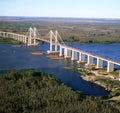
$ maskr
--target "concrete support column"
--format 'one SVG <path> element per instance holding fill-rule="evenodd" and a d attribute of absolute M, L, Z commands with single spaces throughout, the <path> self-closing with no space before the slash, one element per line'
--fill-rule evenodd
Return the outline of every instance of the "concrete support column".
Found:
<path fill-rule="evenodd" d="M 52 51 L 52 45 L 53 47 L 52 42 L 52 31 L 50 31 L 50 51 Z"/>
<path fill-rule="evenodd" d="M 59 56 L 63 56 L 62 51 L 62 46 L 60 46 L 60 51 Z"/>
<path fill-rule="evenodd" d="M 57 36 L 58 32 L 56 30 L 55 32 L 55 51 L 57 51 L 57 46 L 58 40 Z"/>
<path fill-rule="evenodd" d="M 107 71 L 108 72 L 112 72 L 114 69 L 114 64 L 109 61 L 108 60 Z"/>
<path fill-rule="evenodd" d="M 55 43 L 55 51 L 57 51 L 57 45 Z"/>
<path fill-rule="evenodd" d="M 72 50 L 72 56 L 71 60 L 77 60 L 77 56 L 76 51 Z"/>
<path fill-rule="evenodd" d="M 97 58 L 97 64 L 96 68 L 103 68 L 103 60 L 102 60 L 99 58 Z"/>
<path fill-rule="evenodd" d="M 50 51 L 52 51 L 52 43 L 50 43 Z"/>
<path fill-rule="evenodd" d="M 53 33 L 51 29 L 50 34 L 50 47 L 48 48 L 50 48 L 47 52 L 49 55 L 51 53 L 53 49 L 51 48 L 53 47 L 52 40 Z"/>
<path fill-rule="evenodd" d="M 70 50 L 66 48 L 65 49 L 65 58 L 70 58 Z"/>
<path fill-rule="evenodd" d="M 83 53 L 79 53 L 79 60 L 80 62 L 84 62 L 85 60 L 85 55 Z"/>
<path fill-rule="evenodd" d="M 89 65 L 93 64 L 93 57 L 89 55 L 88 54 L 88 59 L 87 64 Z"/>

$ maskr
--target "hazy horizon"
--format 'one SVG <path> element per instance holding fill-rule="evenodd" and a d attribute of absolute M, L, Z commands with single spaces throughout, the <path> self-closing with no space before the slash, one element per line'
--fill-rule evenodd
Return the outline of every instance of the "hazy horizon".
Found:
<path fill-rule="evenodd" d="M 1 1 L 0 2 L 0 8 L 1 8 L 0 12 L 0 16 L 13 16 L 30 17 L 41 17 L 58 18 L 105 18 L 120 19 L 120 12 L 119 14 L 120 8 L 120 0 L 83 0 L 46 0 L 9 0 L 3 0 Z"/>
<path fill-rule="evenodd" d="M 48 19 L 46 18 L 51 19 L 97 19 L 110 20 L 120 20 L 120 18 L 103 18 L 95 17 L 97 18 L 93 17 L 49 17 L 35 16 L 11 16 L 13 15 L 9 16 L 10 15 L 6 16 L 0 16 L 0 18 L 10 18 L 8 17 L 13 18 L 43 18 Z"/>

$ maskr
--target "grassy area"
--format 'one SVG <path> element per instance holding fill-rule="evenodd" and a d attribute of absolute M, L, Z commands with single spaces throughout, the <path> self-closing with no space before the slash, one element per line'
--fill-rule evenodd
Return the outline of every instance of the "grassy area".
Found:
<path fill-rule="evenodd" d="M 112 97 L 115 96 L 120 96 L 120 81 L 111 79 L 109 78 L 98 78 L 97 80 L 104 84 L 106 87 L 106 89 L 110 91 L 110 95 L 108 95 Z"/>
<path fill-rule="evenodd" d="M 29 27 L 36 27 L 41 35 L 42 36 L 46 35 L 51 29 L 53 30 L 57 29 L 59 32 L 62 38 L 65 42 L 84 43 L 107 43 L 120 42 L 120 21 L 118 20 L 101 20 L 77 19 L 53 19 L 31 18 L 10 18 L 12 19 L 5 18 L 4 21 L 0 19 L 0 30 L 3 31 L 7 31 L 16 33 L 25 34 L 28 32 Z"/>
<path fill-rule="evenodd" d="M 51 76 L 51 75 L 46 73 L 42 71 L 33 70 L 29 69 L 30 70 L 12 71 L 8 71 L 5 73 L 5 71 L 1 71 L 5 74 L 0 74 L 0 112 L 3 113 L 114 113 L 119 113 L 120 111 L 120 106 L 119 109 L 112 106 L 108 103 L 105 102 L 103 98 L 98 97 L 86 96 L 79 92 L 81 91 L 73 91 L 72 89 L 61 82 L 56 78 Z"/>

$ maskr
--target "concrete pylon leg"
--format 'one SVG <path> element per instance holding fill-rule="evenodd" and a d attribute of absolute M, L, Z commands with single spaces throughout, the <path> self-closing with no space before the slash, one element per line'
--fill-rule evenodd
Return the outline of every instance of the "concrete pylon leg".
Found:
<path fill-rule="evenodd" d="M 52 51 L 52 43 L 50 43 L 50 51 Z"/>
<path fill-rule="evenodd" d="M 59 56 L 63 56 L 62 53 L 62 47 L 60 45 L 60 51 Z"/>
<path fill-rule="evenodd" d="M 52 45 L 53 47 L 52 40 L 53 33 L 51 29 L 50 34 L 50 47 L 48 48 L 50 48 L 47 52 L 49 55 L 52 51 Z"/>
<path fill-rule="evenodd" d="M 57 51 L 57 45 L 55 45 L 55 51 Z"/>

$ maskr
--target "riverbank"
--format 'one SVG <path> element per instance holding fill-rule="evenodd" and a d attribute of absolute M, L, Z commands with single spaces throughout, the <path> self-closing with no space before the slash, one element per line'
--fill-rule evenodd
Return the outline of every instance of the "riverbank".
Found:
<path fill-rule="evenodd" d="M 120 86 L 119 88 L 120 84 L 120 81 L 119 70 L 114 71 L 116 72 L 109 73 L 105 71 L 107 70 L 103 69 L 95 69 L 95 66 L 93 69 L 93 65 L 91 69 L 89 66 L 89 68 L 87 67 L 83 69 L 84 68 L 78 68 L 78 72 L 79 72 L 81 77 L 85 80 L 90 82 L 93 83 L 97 84 L 103 87 L 108 91 L 110 92 L 110 93 L 109 97 L 120 96 Z"/>
<path fill-rule="evenodd" d="M 85 62 L 81 62 L 80 65 L 82 67 L 76 68 L 74 66 L 68 67 L 64 67 L 64 69 L 69 70 L 79 71 L 77 72 L 80 73 L 80 77 L 81 76 L 83 80 L 90 81 L 88 82 L 94 83 L 100 86 L 105 88 L 108 92 L 110 92 L 109 98 L 110 96 L 110 98 L 115 96 L 119 96 L 120 95 L 119 91 L 120 93 L 120 89 L 119 87 L 120 85 L 119 80 L 120 82 L 120 78 L 119 74 L 120 74 L 119 70 L 115 70 L 114 72 L 108 73 L 106 69 L 97 69 L 96 70 L 95 65 L 85 65 Z M 58 55 L 54 55 L 52 54 L 48 56 L 52 59 L 59 59 L 59 55 L 58 57 Z M 62 57 L 60 57 L 60 58 L 64 58 Z"/>

